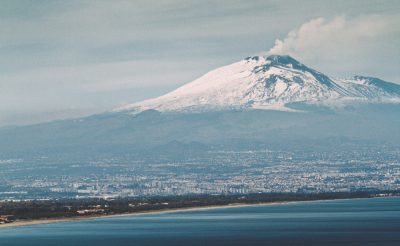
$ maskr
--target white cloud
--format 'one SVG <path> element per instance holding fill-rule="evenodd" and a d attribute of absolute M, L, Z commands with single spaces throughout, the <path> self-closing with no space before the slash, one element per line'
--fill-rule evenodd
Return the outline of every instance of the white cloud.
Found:
<path fill-rule="evenodd" d="M 393 44 L 393 38 L 397 39 L 400 32 L 400 18 L 396 16 L 365 15 L 357 18 L 350 19 L 343 16 L 339 16 L 329 20 L 322 18 L 313 19 L 303 24 L 299 27 L 289 32 L 283 40 L 277 39 L 274 47 L 268 51 L 272 54 L 289 54 L 299 59 L 325 71 L 336 71 L 337 75 L 369 71 L 375 74 L 374 67 L 377 63 L 384 67 L 386 61 L 399 55 L 399 49 Z M 381 75 L 384 70 L 380 70 Z"/>
<path fill-rule="evenodd" d="M 374 38 L 387 31 L 387 27 L 390 23 L 385 19 L 379 16 L 374 15 L 350 20 L 342 16 L 336 17 L 329 21 L 323 18 L 314 19 L 301 25 L 300 27 L 289 32 L 286 38 L 282 40 L 277 39 L 274 47 L 270 49 L 270 53 L 277 54 L 307 55 L 311 53 L 318 54 L 321 50 L 330 53 L 334 53 L 338 52 L 342 53 L 350 50 L 354 50 L 354 45 L 362 43 Z M 351 49 L 345 49 L 345 46 L 351 47 Z"/>

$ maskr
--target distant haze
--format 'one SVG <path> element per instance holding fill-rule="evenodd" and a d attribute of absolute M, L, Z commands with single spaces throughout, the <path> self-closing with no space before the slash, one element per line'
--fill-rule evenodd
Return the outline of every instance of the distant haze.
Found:
<path fill-rule="evenodd" d="M 117 106 L 161 95 L 183 84 L 191 81 L 214 68 L 234 62 L 248 56 L 266 53 L 289 54 L 316 69 L 331 76 L 345 77 L 357 74 L 378 77 L 387 81 L 400 83 L 400 14 L 400 1 L 238 1 L 181 1 L 177 0 L 161 1 L 26 1 L 3 0 L 0 6 L 0 110 L 0 125 L 27 124 L 63 118 L 77 117 L 109 110 Z"/>

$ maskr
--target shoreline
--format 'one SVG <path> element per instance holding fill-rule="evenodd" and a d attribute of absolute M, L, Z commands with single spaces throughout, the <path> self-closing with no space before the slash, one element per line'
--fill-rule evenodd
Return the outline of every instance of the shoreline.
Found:
<path fill-rule="evenodd" d="M 213 209 L 226 208 L 255 207 L 253 206 L 265 206 L 280 205 L 301 203 L 312 202 L 344 200 L 372 199 L 375 198 L 373 197 L 369 198 L 359 198 L 327 199 L 315 200 L 293 201 L 274 202 L 256 203 L 235 203 L 224 205 L 215 205 L 177 208 L 154 210 L 133 212 L 129 213 L 99 215 L 80 216 L 67 218 L 63 217 L 59 218 L 51 218 L 31 220 L 21 220 L 10 223 L 4 224 L 0 224 L 0 228 L 8 228 L 25 226 L 45 224 L 66 222 L 70 222 L 87 220 L 91 220 L 107 218 L 118 217 L 125 217 L 157 214 L 170 213 L 184 212 L 193 211 L 200 211 Z"/>
<path fill-rule="evenodd" d="M 240 204 L 240 203 L 224 205 L 216 205 L 204 206 L 181 208 L 165 209 L 157 210 L 141 211 L 129 213 L 114 214 L 98 215 L 80 216 L 68 218 L 54 218 L 31 220 L 21 220 L 10 223 L 0 225 L 0 229 L 2 228 L 17 227 L 31 225 L 47 224 L 52 223 L 69 222 L 87 220 L 91 220 L 107 218 L 118 217 L 125 217 L 136 216 L 157 214 L 170 213 L 182 212 L 193 211 L 199 211 L 212 209 L 225 208 L 234 208 L 252 206 L 278 205 L 291 203 L 304 202 L 302 201 L 294 201 L 292 202 L 274 202 L 268 203 Z"/>

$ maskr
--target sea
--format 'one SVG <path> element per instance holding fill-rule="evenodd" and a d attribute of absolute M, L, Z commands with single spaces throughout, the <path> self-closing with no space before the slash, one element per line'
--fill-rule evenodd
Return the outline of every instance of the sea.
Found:
<path fill-rule="evenodd" d="M 241 245 L 245 246 L 272 245 L 400 245 L 400 197 L 395 197 L 381 198 L 338 200 L 303 202 L 285 204 L 248 206 L 242 207 L 220 208 L 193 211 L 171 212 L 131 216 L 101 218 L 90 220 L 74 221 L 16 227 L 0 228 L 0 246 L 6 246 L 43 246 L 47 245 L 56 246 L 117 246 L 121 245 L 156 246 L 182 245 L 186 246 Z"/>

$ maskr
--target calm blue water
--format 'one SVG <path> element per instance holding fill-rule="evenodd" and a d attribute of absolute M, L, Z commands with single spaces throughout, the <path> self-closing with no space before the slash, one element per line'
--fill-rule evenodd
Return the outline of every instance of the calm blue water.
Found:
<path fill-rule="evenodd" d="M 309 202 L 293 204 L 219 209 L 127 217 L 118 217 L 75 222 L 67 222 L 11 228 L 0 228 L 0 246 L 16 245 L 20 246 L 39 245 L 66 245 L 71 246 L 86 245 L 106 246 L 129 245 L 208 245 L 354 245 L 400 245 L 400 198 L 379 198 L 375 199 L 364 199 L 335 201 Z"/>

